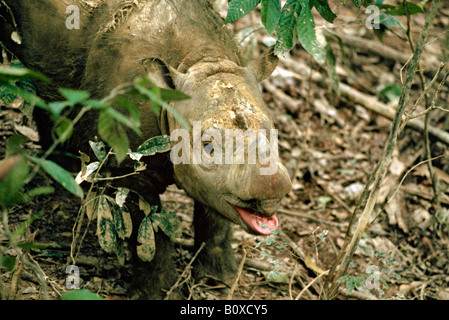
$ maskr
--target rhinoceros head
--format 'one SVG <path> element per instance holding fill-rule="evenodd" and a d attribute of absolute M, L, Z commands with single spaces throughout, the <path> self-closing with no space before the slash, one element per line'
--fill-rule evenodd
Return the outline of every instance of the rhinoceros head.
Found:
<path fill-rule="evenodd" d="M 277 131 L 274 127 L 269 111 L 265 105 L 260 94 L 259 81 L 267 75 L 271 74 L 272 70 L 260 71 L 256 64 L 248 67 L 241 67 L 228 60 L 196 63 L 186 74 L 177 74 L 175 83 L 178 90 L 190 95 L 191 99 L 176 103 L 176 110 L 192 125 L 189 131 L 185 130 L 172 114 L 167 116 L 173 145 L 171 153 L 176 183 L 195 199 L 211 207 L 250 233 L 259 234 L 268 234 L 279 225 L 275 213 L 280 201 L 291 190 L 291 182 L 286 169 L 282 164 L 278 156 Z M 266 68 L 266 57 L 259 61 Z"/>

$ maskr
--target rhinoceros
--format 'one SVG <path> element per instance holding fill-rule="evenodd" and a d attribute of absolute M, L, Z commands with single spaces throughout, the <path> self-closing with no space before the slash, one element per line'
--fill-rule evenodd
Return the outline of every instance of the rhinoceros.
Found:
<path fill-rule="evenodd" d="M 278 158 L 277 145 L 265 141 L 256 145 L 266 154 L 275 155 L 273 164 L 259 160 L 232 163 L 206 160 L 208 156 L 217 155 L 227 144 L 210 142 L 225 132 L 255 132 L 256 138 L 261 138 L 260 132 L 273 132 L 274 124 L 261 96 L 259 82 L 268 77 L 276 67 L 277 58 L 269 48 L 257 59 L 243 66 L 238 46 L 231 32 L 213 6 L 212 0 L 39 0 L 4 0 L 15 17 L 16 26 L 7 23 L 5 19 L 0 19 L 2 31 L 0 40 L 26 67 L 41 72 L 53 80 L 53 84 L 37 83 L 38 94 L 49 101 L 58 98 L 57 87 L 86 90 L 99 99 L 107 95 L 121 83 L 132 81 L 136 76 L 148 76 L 158 87 L 175 89 L 189 95 L 190 99 L 172 102 L 172 106 L 190 125 L 193 136 L 183 142 L 184 161 L 173 161 L 177 154 L 167 152 L 144 158 L 148 168 L 140 174 L 120 181 L 123 185 L 135 189 L 151 204 L 161 206 L 159 195 L 165 191 L 167 186 L 174 183 L 194 199 L 194 212 L 195 248 L 205 245 L 195 261 L 194 274 L 197 279 L 208 275 L 225 281 L 231 279 L 236 271 L 236 263 L 230 243 L 232 235 L 232 222 L 251 234 L 268 234 L 279 225 L 275 213 L 281 200 L 291 190 L 291 182 L 286 169 Z M 135 257 L 133 263 L 135 267 L 132 298 L 158 299 L 165 297 L 166 292 L 176 281 L 177 275 L 173 258 L 174 247 L 170 239 L 161 232 L 156 232 L 156 252 L 152 262 L 143 262 Z M 179 143 L 184 128 L 178 119 L 164 108 L 157 115 L 146 101 L 138 104 L 141 114 L 141 137 L 130 131 L 131 150 L 135 150 L 142 142 L 152 137 L 177 133 Z M 88 141 L 97 136 L 95 116 L 88 116 L 76 128 L 67 148 L 77 154 L 79 150 L 90 153 Z M 35 115 L 43 146 L 51 140 L 51 123 L 42 110 L 36 109 Z M 67 28 L 68 5 L 75 5 L 79 12 L 79 27 Z M 236 148 L 227 153 L 228 160 L 243 154 L 249 157 L 249 149 Z M 138 209 L 132 212 L 134 229 L 138 227 L 144 215 Z M 195 141 L 194 128 L 200 137 L 209 131 L 209 141 Z M 10 35 L 15 27 L 18 32 L 22 43 L 12 41 Z M 132 161 L 124 161 L 116 170 L 126 172 Z M 137 231 L 133 230 L 129 246 L 135 250 Z M 274 170 L 262 175 L 262 170 L 274 165 Z M 194 161 L 195 151 L 206 155 Z"/>

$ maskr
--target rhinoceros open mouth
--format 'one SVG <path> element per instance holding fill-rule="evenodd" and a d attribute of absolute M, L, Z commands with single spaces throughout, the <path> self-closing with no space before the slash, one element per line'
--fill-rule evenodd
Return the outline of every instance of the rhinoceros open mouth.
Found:
<path fill-rule="evenodd" d="M 228 202 L 230 206 L 234 208 L 237 212 L 243 221 L 250 230 L 256 234 L 267 235 L 271 234 L 272 230 L 276 230 L 279 224 L 278 219 L 275 215 L 269 216 L 264 216 L 256 212 L 246 208 L 239 207 Z"/>

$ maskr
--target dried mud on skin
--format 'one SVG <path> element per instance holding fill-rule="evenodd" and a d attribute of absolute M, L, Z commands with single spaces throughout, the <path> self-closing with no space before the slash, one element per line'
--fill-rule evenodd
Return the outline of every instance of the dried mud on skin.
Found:
<path fill-rule="evenodd" d="M 343 97 L 333 106 L 329 88 L 320 86 L 295 72 L 282 60 L 277 70 L 263 87 L 263 95 L 279 131 L 279 153 L 292 177 L 293 189 L 283 201 L 278 214 L 281 230 L 292 242 L 282 250 L 259 243 L 267 238 L 248 235 L 236 227 L 233 246 L 240 258 L 246 250 L 245 264 L 232 295 L 233 299 L 296 299 L 319 299 L 324 277 L 317 280 L 309 290 L 302 290 L 317 277 L 298 257 L 291 244 L 295 244 L 309 260 L 321 270 L 329 270 L 343 242 L 348 222 L 359 195 L 368 177 L 382 153 L 390 127 L 390 121 Z M 344 283 L 337 299 L 397 298 L 414 299 L 449 299 L 449 163 L 447 156 L 434 162 L 435 171 L 443 188 L 439 199 L 441 216 L 435 217 L 436 208 L 432 201 L 433 192 L 426 165 L 421 166 L 410 172 L 392 201 L 382 210 L 388 196 L 396 190 L 400 177 L 422 159 L 423 145 L 422 133 L 406 128 L 399 138 L 398 148 L 382 189 L 375 212 L 381 213 L 363 237 L 355 254 L 347 275 L 352 277 L 367 276 L 367 268 L 374 266 L 385 269 L 383 276 L 388 287 L 382 284 L 383 296 L 375 289 L 346 296 Z M 46 275 L 50 299 L 58 299 L 65 291 L 66 268 L 72 239 L 72 227 L 78 213 L 80 202 L 54 183 L 56 190 L 55 195 L 38 197 L 28 204 L 11 208 L 9 215 L 10 228 L 16 226 L 40 209 L 46 213 L 29 228 L 37 242 L 57 244 L 57 248 L 39 252 L 31 251 L 31 255 Z M 91 224 L 88 229 L 77 263 L 80 269 L 81 287 L 97 293 L 108 299 L 127 299 L 127 283 L 131 275 L 129 266 L 120 267 L 114 255 L 108 255 L 101 250 L 95 235 L 95 224 Z M 347 57 L 342 66 L 341 81 L 366 94 L 373 94 L 378 86 L 388 83 L 400 84 L 401 63 L 391 58 L 378 55 L 348 45 L 343 47 Z M 163 205 L 178 214 L 182 223 L 183 241 L 176 243 L 176 259 L 180 276 L 196 252 L 192 250 L 193 232 L 191 228 L 193 201 L 172 185 L 162 197 Z M 0 107 L 0 158 L 4 157 L 4 146 L 7 138 L 17 131 L 32 137 L 34 127 L 18 110 L 19 100 L 9 105 Z M 198 284 L 188 273 L 183 286 L 187 297 L 198 300 L 227 299 L 232 284 L 223 284 L 212 279 Z M 425 63 L 437 65 L 444 48 L 443 32 L 449 28 L 449 5 L 443 3 L 429 38 L 434 40 L 426 48 Z M 17 300 L 41 299 L 39 284 L 31 271 L 25 268 L 21 275 L 16 296 Z M 299 48 L 295 48 L 287 59 L 291 62 L 314 66 L 314 72 L 328 76 L 314 64 L 311 57 Z M 376 42 L 372 34 L 359 24 L 352 24 L 344 28 L 335 28 L 336 32 L 351 34 Z M 389 33 L 384 36 L 384 44 L 405 54 L 411 53 L 406 43 Z M 446 131 L 449 125 L 447 112 L 434 111 L 430 124 Z M 340 25 L 357 18 L 354 8 L 340 6 L 336 23 Z M 417 37 L 424 20 L 423 14 L 412 17 L 413 36 Z M 433 156 L 447 153 L 447 145 L 433 140 L 432 151 Z M 1 271 L 0 276 L 8 296 L 13 273 Z M 234 24 L 236 32 L 251 24 L 251 16 Z M 441 90 L 439 101 L 449 101 L 449 91 L 447 86 Z M 277 281 L 268 280 L 268 275 L 276 267 L 280 270 Z M 260 47 L 267 37 L 256 31 L 256 41 Z M 415 101 L 421 93 L 417 84 L 413 89 L 411 101 Z M 36 140 L 31 139 L 26 148 L 37 149 Z M 32 182 L 33 186 L 45 182 L 40 178 Z M 334 47 L 340 63 L 339 48 Z M 279 245 L 284 243 L 281 238 L 275 238 Z"/>

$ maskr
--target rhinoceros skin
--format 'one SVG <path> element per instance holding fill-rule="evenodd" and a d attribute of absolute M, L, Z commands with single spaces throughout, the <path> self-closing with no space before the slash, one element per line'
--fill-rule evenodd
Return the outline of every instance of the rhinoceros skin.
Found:
<path fill-rule="evenodd" d="M 174 88 L 187 94 L 192 98 L 171 104 L 192 126 L 200 122 L 202 134 L 211 127 L 223 133 L 224 129 L 260 132 L 262 128 L 268 132 L 274 128 L 272 118 L 261 97 L 259 82 L 270 75 L 278 62 L 271 49 L 247 66 L 242 66 L 238 47 L 223 21 L 208 0 L 185 1 L 181 0 L 90 1 L 46 0 L 6 0 L 15 16 L 22 44 L 13 43 L 5 32 L 0 39 L 27 67 L 45 74 L 54 80 L 54 85 L 38 84 L 38 94 L 49 100 L 58 98 L 57 87 L 89 90 L 94 98 L 102 98 L 122 83 L 131 81 L 137 76 L 149 76 L 158 86 Z M 148 169 L 135 177 L 122 180 L 118 183 L 137 190 L 151 204 L 160 205 L 159 194 L 164 192 L 169 184 L 175 183 L 194 199 L 195 248 L 205 245 L 195 262 L 194 275 L 198 278 L 208 275 L 225 280 L 232 278 L 236 269 L 236 263 L 230 243 L 232 235 L 231 224 L 237 224 L 250 233 L 268 233 L 260 225 L 260 221 L 277 226 L 278 222 L 274 215 L 281 199 L 290 191 L 291 183 L 286 170 L 277 157 L 277 147 L 265 145 L 265 151 L 275 156 L 275 173 L 262 175 L 260 170 L 268 165 L 260 162 L 239 164 L 193 163 L 172 164 L 169 153 L 159 154 L 145 159 Z M 134 259 L 135 268 L 133 298 L 162 299 L 177 277 L 172 257 L 174 245 L 162 232 L 156 232 L 156 254 L 150 264 Z M 164 110 L 156 115 L 147 103 L 140 102 L 142 137 L 129 132 L 132 151 L 148 138 L 184 129 L 173 115 Z M 90 154 L 88 143 L 96 134 L 96 116 L 90 114 L 76 129 L 67 147 L 76 154 L 79 150 Z M 43 145 L 50 143 L 51 134 L 48 118 L 38 109 L 36 117 Z M 67 18 L 66 7 L 75 4 L 80 8 L 80 29 L 67 29 L 65 23 Z M 143 216 L 137 208 L 133 214 L 133 225 L 138 227 Z M 124 161 L 115 173 L 128 172 L 131 162 Z M 131 248 L 136 248 L 136 229 L 130 240 Z M 188 146 L 193 161 L 194 146 L 191 140 Z M 11 30 L 11 26 L 0 20 L 6 30 Z"/>

